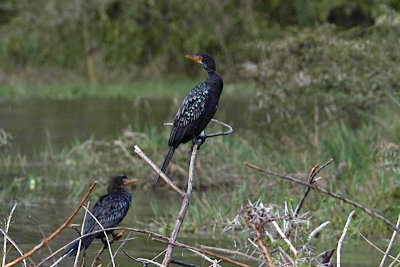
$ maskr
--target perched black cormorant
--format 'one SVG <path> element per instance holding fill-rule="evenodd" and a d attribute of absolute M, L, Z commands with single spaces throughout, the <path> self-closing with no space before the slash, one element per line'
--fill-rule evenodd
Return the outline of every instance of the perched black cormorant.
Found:
<path fill-rule="evenodd" d="M 90 212 L 97 218 L 104 228 L 109 228 L 117 226 L 126 215 L 131 203 L 131 193 L 125 186 L 137 180 L 138 179 L 129 179 L 125 176 L 116 176 L 110 180 L 107 190 L 108 194 L 101 196 Z M 94 238 L 101 238 L 104 244 L 107 245 L 103 231 L 95 234 L 82 238 L 81 249 L 87 249 L 92 242 Z M 84 234 L 87 234 L 102 229 L 92 216 L 88 214 L 89 218 L 85 223 Z M 79 244 L 79 240 L 67 247 L 66 255 L 71 256 L 75 256 L 77 252 Z M 106 233 L 114 235 L 114 233 L 111 231 Z"/>
<path fill-rule="evenodd" d="M 187 58 L 197 63 L 207 71 L 207 80 L 195 86 L 184 99 L 175 117 L 168 144 L 169 144 L 169 149 L 166 155 L 162 166 L 161 171 L 165 173 L 166 170 L 175 150 L 181 144 L 192 140 L 200 145 L 204 140 L 199 135 L 206 127 L 216 112 L 218 107 L 218 103 L 223 87 L 223 81 L 221 77 L 217 72 L 214 60 L 210 55 L 202 53 L 197 53 L 190 55 L 186 55 Z M 157 183 L 159 176 L 156 182 Z"/>

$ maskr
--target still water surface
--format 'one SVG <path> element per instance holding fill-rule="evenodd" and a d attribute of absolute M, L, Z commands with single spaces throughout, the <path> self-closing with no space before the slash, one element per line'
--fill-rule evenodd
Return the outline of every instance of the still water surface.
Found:
<path fill-rule="evenodd" d="M 52 144 L 59 147 L 69 145 L 76 139 L 83 141 L 93 136 L 97 139 L 114 138 L 125 128 L 130 124 L 135 132 L 151 127 L 162 128 L 163 122 L 172 120 L 180 99 L 153 99 L 139 98 L 131 100 L 126 100 L 121 98 L 107 99 L 88 98 L 71 100 L 17 99 L 0 99 L 0 127 L 13 134 L 13 144 L 19 152 L 27 154 L 39 149 L 47 142 L 49 133 Z M 62 198 L 67 192 L 61 193 L 64 189 L 59 188 L 54 191 L 53 201 L 46 203 L 23 205 L 19 205 L 14 215 L 14 221 L 11 227 L 10 234 L 22 247 L 25 252 L 33 247 L 42 237 L 37 227 L 28 216 L 32 216 L 39 223 L 47 235 L 60 226 L 73 210 L 74 205 Z M 236 135 L 246 134 L 246 128 L 250 127 L 261 134 L 268 128 L 265 112 L 255 112 L 250 109 L 251 101 L 244 99 L 224 99 L 221 103 L 216 118 L 229 123 L 234 127 Z M 134 204 L 121 226 L 144 227 L 140 222 L 144 222 L 154 216 L 149 205 L 150 201 L 158 203 L 160 209 L 172 201 L 176 201 L 174 195 L 164 194 L 153 194 L 134 189 Z M 344 266 L 377 266 L 380 260 L 379 254 L 362 241 L 346 243 L 344 250 Z M 129 242 L 125 247 L 134 257 L 151 258 L 164 249 L 165 245 L 149 240 L 139 234 L 133 234 L 137 239 Z M 232 248 L 234 243 L 228 235 L 182 234 L 180 240 L 189 244 L 199 244 Z M 67 229 L 50 244 L 53 249 L 58 248 L 70 241 L 77 234 L 71 229 Z M 188 251 L 177 250 L 176 257 L 204 266 L 210 265 Z M 133 263 L 125 254 L 119 254 L 117 261 L 123 266 L 141 266 L 137 263 Z M 5 218 L 11 207 L 8 203 L 0 208 L 0 218 Z M 37 262 L 48 254 L 48 250 L 44 249 L 32 258 Z M 88 253 L 88 257 L 92 259 L 94 251 L 101 245 L 95 243 Z M 317 245 L 326 248 L 334 246 L 332 241 L 332 245 L 325 243 Z M 71 266 L 70 259 L 59 266 Z M 254 262 L 248 262 L 251 266 L 256 266 Z"/>

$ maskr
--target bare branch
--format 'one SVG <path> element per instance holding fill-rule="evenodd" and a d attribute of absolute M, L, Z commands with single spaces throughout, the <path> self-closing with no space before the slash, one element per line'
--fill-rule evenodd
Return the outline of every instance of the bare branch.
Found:
<path fill-rule="evenodd" d="M 151 159 L 147 157 L 137 145 L 135 145 L 134 148 L 134 152 L 140 157 L 153 168 L 158 175 L 162 178 L 167 185 L 181 196 L 181 198 L 184 198 L 186 194 L 165 175 Z"/>
<path fill-rule="evenodd" d="M 7 220 L 5 229 L 4 233 L 7 234 L 10 226 L 12 216 L 17 205 L 17 202 L 15 202 L 7 218 Z M 3 248 L 3 252 L 2 265 L 3 267 L 5 264 L 7 252 L 7 238 L 4 238 Z M 26 266 L 26 261 L 24 261 L 24 266 Z"/>
<path fill-rule="evenodd" d="M 74 260 L 74 265 L 73 265 L 74 267 L 77 266 L 78 261 L 81 248 L 82 240 L 83 239 L 80 239 L 78 244 L 78 248 L 76 253 L 75 262 Z M 82 222 L 80 235 L 84 234 L 84 228 L 86 220 L 87 214 L 88 213 L 87 210 L 85 210 L 84 217 Z M 90 200 L 87 204 L 88 209 L 89 208 L 90 202 Z"/>
<path fill-rule="evenodd" d="M 331 159 L 325 163 L 324 163 L 319 169 L 317 164 L 315 167 L 313 167 L 309 175 L 309 183 L 310 185 L 314 183 L 315 182 L 315 178 L 318 173 L 332 162 L 333 162 L 333 159 Z M 296 217 L 297 217 L 302 206 L 303 205 L 306 198 L 311 189 L 310 187 L 307 187 L 304 192 L 302 197 L 296 208 L 293 216 Z"/>
<path fill-rule="evenodd" d="M 67 220 L 54 232 L 48 237 L 42 240 L 41 242 L 28 252 L 22 256 L 5 265 L 4 267 L 10 267 L 20 262 L 26 258 L 31 256 L 33 254 L 39 250 L 48 243 L 52 241 L 63 229 L 67 227 L 70 222 L 76 215 L 83 204 L 89 196 L 92 191 L 96 185 L 97 183 L 98 182 L 94 182 L 89 189 L 84 197 L 79 204 L 75 210 Z"/>
<path fill-rule="evenodd" d="M 383 254 L 385 254 L 385 252 L 375 245 L 369 240 L 357 229 L 358 234 L 371 246 L 377 250 L 379 252 Z M 399 264 L 400 262 L 400 260 L 399 260 L 391 255 L 389 253 L 388 257 L 389 257 Z"/>
<path fill-rule="evenodd" d="M 309 235 L 307 239 L 307 243 L 308 243 L 321 231 L 327 226 L 329 225 L 330 221 L 326 221 L 328 222 L 325 222 L 320 225 L 312 231 Z"/>
<path fill-rule="evenodd" d="M 215 119 L 211 119 L 211 121 L 221 125 L 229 129 L 227 131 L 214 133 L 208 134 L 204 134 L 205 139 L 208 138 L 224 135 L 228 135 L 232 133 L 233 132 L 233 128 L 228 124 Z M 173 126 L 173 123 L 164 123 L 165 126 Z"/>
<path fill-rule="evenodd" d="M 0 229 L 0 231 L 3 235 L 4 236 L 4 240 L 7 241 L 7 240 L 11 243 L 21 256 L 23 255 L 22 249 L 18 246 L 8 234 L 2 229 Z M 27 266 L 26 261 L 24 258 L 23 262 L 25 267 Z M 1 265 L 4 266 L 6 265 Z"/>
<path fill-rule="evenodd" d="M 34 217 L 30 216 L 27 217 L 36 224 L 38 228 L 42 235 L 43 240 L 45 237 L 46 239 L 46 235 L 43 230 L 39 223 Z M 54 253 L 53 252 L 49 244 L 45 247 L 47 247 L 50 253 Z M 53 259 L 54 263 L 56 260 L 57 259 Z"/>
<path fill-rule="evenodd" d="M 180 242 L 174 242 L 176 243 L 172 243 L 172 245 L 186 249 L 195 250 L 202 253 L 221 260 L 225 262 L 229 263 L 236 266 L 243 267 L 250 267 L 249 265 L 235 261 L 226 257 L 219 255 L 210 251 L 184 244 Z M 163 238 L 157 237 L 159 238 L 153 238 L 151 239 L 157 241 L 165 243 L 171 243 L 169 242 L 168 242 L 168 238 L 164 237 Z"/>
<path fill-rule="evenodd" d="M 315 185 L 311 185 L 308 183 L 300 180 L 294 177 L 289 176 L 280 174 L 267 170 L 261 168 L 248 162 L 243 163 L 248 167 L 249 167 L 263 173 L 284 179 L 304 186 L 309 187 L 319 192 L 340 200 L 361 210 L 367 214 L 383 222 L 389 227 L 395 231 L 400 232 L 399 226 L 397 227 L 389 220 L 383 216 L 374 211 L 373 211 L 354 201 L 344 197 L 338 194 L 333 193 L 323 188 L 319 187 Z"/>
<path fill-rule="evenodd" d="M 397 233 L 395 230 L 393 233 L 390 241 L 384 256 L 383 256 L 382 260 L 380 264 L 380 267 L 383 267 L 392 248 L 392 247 L 397 235 Z M 399 227 L 400 225 L 400 213 L 397 221 L 396 226 L 397 227 Z"/>
<path fill-rule="evenodd" d="M 207 246 L 203 245 L 200 245 L 200 248 L 207 250 L 211 250 L 220 252 L 224 253 L 229 254 L 240 256 L 254 261 L 263 261 L 259 258 L 253 257 L 244 253 L 239 251 L 231 250 L 223 248 Z"/>
<path fill-rule="evenodd" d="M 341 265 L 341 250 L 342 244 L 346 234 L 352 218 L 355 212 L 355 210 L 353 210 L 349 215 L 345 225 L 341 236 L 338 242 L 336 253 L 337 253 L 337 267 L 340 267 Z"/>
<path fill-rule="evenodd" d="M 171 260 L 174 247 L 171 243 L 175 243 L 188 208 L 189 206 L 191 196 L 193 189 L 193 179 L 195 163 L 198 146 L 197 144 L 194 144 L 192 150 L 189 168 L 189 174 L 188 179 L 187 190 L 182 202 L 182 204 L 172 232 L 169 241 L 162 265 L 164 266 L 168 266 Z"/>

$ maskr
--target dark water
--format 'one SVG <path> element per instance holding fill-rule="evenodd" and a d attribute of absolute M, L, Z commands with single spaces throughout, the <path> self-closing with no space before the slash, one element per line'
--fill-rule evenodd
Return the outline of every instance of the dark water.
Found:
<path fill-rule="evenodd" d="M 97 139 L 114 138 L 128 125 L 132 126 L 133 130 L 138 131 L 152 127 L 161 128 L 163 123 L 172 120 L 177 106 L 181 99 L 172 99 L 166 100 L 155 97 L 154 99 L 139 98 L 131 100 L 126 100 L 121 98 L 109 99 L 50 100 L 38 99 L 0 99 L 0 127 L 11 133 L 13 137 L 12 144 L 22 153 L 29 154 L 34 149 L 40 149 L 48 140 L 48 132 L 52 144 L 58 147 L 69 145 L 76 139 L 83 141 L 93 136 Z M 11 228 L 10 234 L 25 252 L 33 247 L 42 238 L 37 226 L 28 218 L 31 216 L 38 221 L 46 234 L 50 233 L 60 226 L 73 210 L 74 206 L 68 201 L 64 201 L 61 196 L 66 194 L 61 187 L 52 202 L 38 204 L 30 203 L 18 206 L 14 216 L 14 222 Z M 267 116 L 266 112 L 254 112 L 250 110 L 251 102 L 247 99 L 232 99 L 224 98 L 221 103 L 216 118 L 229 123 L 234 127 L 236 135 L 246 134 L 246 128 L 250 127 L 261 134 L 265 131 L 268 125 L 265 121 Z M 155 217 L 148 203 L 155 202 L 162 209 L 177 198 L 173 195 L 152 194 L 136 189 L 134 193 L 135 204 L 121 226 L 146 227 L 139 222 L 148 222 L 148 218 Z M 346 243 L 343 256 L 344 266 L 377 266 L 381 257 L 377 252 L 362 241 Z M 134 257 L 151 258 L 164 249 L 165 245 L 150 240 L 141 234 L 133 234 L 137 239 L 129 242 L 125 247 Z M 179 240 L 192 244 L 199 244 L 232 248 L 234 243 L 228 236 L 219 235 L 215 237 L 207 234 L 181 234 Z M 53 249 L 58 248 L 70 241 L 77 234 L 71 229 L 67 229 L 50 244 Z M 205 266 L 210 265 L 188 251 L 177 250 L 176 257 Z M 117 261 L 123 266 L 142 266 L 133 262 L 123 254 L 119 254 Z M 5 218 L 12 206 L 2 205 L 0 209 L 0 218 Z M 37 262 L 46 256 L 48 252 L 46 248 L 32 258 Z M 93 253 L 101 245 L 96 243 L 88 252 L 89 259 L 93 258 Z M 59 266 L 68 266 L 72 264 L 70 259 Z M 327 243 L 322 243 L 321 247 L 330 247 Z M 256 266 L 254 262 L 248 262 L 251 266 Z M 83 218 L 81 213 L 77 218 Z M 74 221 L 79 223 L 80 219 Z M 107 257 L 105 252 L 103 258 Z"/>
<path fill-rule="evenodd" d="M 70 144 L 76 139 L 85 140 L 93 136 L 97 139 L 110 138 L 116 137 L 124 129 L 129 125 L 136 131 L 154 127 L 161 128 L 164 122 L 172 121 L 176 111 L 176 107 L 182 99 L 164 99 L 156 98 L 152 99 L 140 98 L 129 100 L 120 98 L 112 99 L 92 99 L 56 100 L 38 99 L 0 99 L 0 127 L 11 133 L 13 137 L 13 145 L 18 146 L 20 151 L 27 152 L 33 148 L 41 148 L 50 137 L 52 145 L 61 146 Z M 226 99 L 220 102 L 220 109 L 215 118 L 228 122 L 234 127 L 235 131 L 243 129 L 251 125 L 257 126 L 254 120 L 263 121 L 257 118 L 263 116 L 263 114 L 250 112 L 250 101 L 245 99 Z"/>

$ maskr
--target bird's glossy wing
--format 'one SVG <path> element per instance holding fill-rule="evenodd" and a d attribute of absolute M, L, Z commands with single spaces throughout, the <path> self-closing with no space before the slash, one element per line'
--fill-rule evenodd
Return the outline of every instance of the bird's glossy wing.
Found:
<path fill-rule="evenodd" d="M 191 132 L 191 127 L 193 127 L 199 119 L 203 117 L 205 113 L 207 101 L 209 97 L 210 92 L 209 91 L 208 84 L 203 82 L 199 84 L 194 88 L 191 91 L 185 98 L 182 103 L 174 119 L 173 128 L 171 134 L 169 142 L 171 146 L 174 140 L 181 140 L 185 136 L 187 132 Z"/>
<path fill-rule="evenodd" d="M 131 200 L 123 196 L 110 194 L 104 196 L 100 198 L 91 211 L 93 215 L 94 215 L 104 228 L 115 227 L 125 216 L 129 208 Z M 99 230 L 101 229 L 100 225 L 96 222 L 94 218 L 90 216 L 88 220 L 87 225 L 84 232 L 88 233 Z"/>

